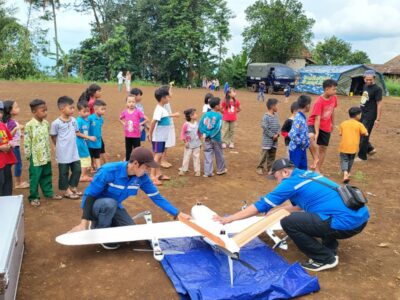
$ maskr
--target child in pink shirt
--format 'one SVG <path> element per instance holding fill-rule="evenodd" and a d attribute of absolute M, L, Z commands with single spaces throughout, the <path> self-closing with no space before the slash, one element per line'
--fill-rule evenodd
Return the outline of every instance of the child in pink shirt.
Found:
<path fill-rule="evenodd" d="M 142 125 L 148 122 L 148 118 L 142 113 L 142 111 L 136 108 L 135 95 L 128 95 L 126 101 L 127 109 L 121 112 L 120 117 L 120 121 L 124 126 L 125 139 L 126 157 L 126 161 L 129 161 L 130 156 L 133 149 L 140 146 L 140 142 L 141 133 L 140 129 Z M 141 122 L 141 118 L 143 121 Z"/>
<path fill-rule="evenodd" d="M 191 108 L 184 111 L 186 122 L 183 124 L 181 132 L 181 140 L 185 143 L 183 162 L 182 166 L 179 171 L 179 175 L 183 176 L 187 171 L 188 173 L 190 157 L 193 156 L 193 164 L 196 178 L 201 175 L 200 170 L 200 150 L 202 142 L 201 141 L 201 136 L 199 132 L 198 127 L 196 109 Z"/>

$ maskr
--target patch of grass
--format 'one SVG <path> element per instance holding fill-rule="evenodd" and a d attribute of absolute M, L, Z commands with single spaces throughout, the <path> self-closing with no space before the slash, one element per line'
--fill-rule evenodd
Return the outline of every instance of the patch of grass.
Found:
<path fill-rule="evenodd" d="M 172 179 L 168 181 L 163 181 L 163 186 L 165 187 L 180 188 L 184 186 L 188 180 L 188 178 L 182 177 L 178 177 L 174 178 L 170 178 Z"/>
<path fill-rule="evenodd" d="M 390 96 L 399 97 L 400 97 L 400 80 L 398 79 L 393 79 L 387 78 L 389 79 L 385 79 L 385 84 Z"/>
<path fill-rule="evenodd" d="M 353 178 L 362 183 L 366 183 L 367 179 L 367 175 L 365 174 L 361 171 L 356 171 L 356 172 L 353 176 Z"/>
<path fill-rule="evenodd" d="M 73 77 L 71 76 L 67 78 L 60 77 L 42 76 L 31 76 L 33 77 L 28 77 L 24 79 L 15 79 L 11 80 L 1 79 L 5 81 L 22 82 L 33 82 L 54 83 L 58 83 L 79 84 L 85 84 L 89 85 L 95 81 L 88 81 L 83 79 L 79 77 Z M 131 86 L 133 87 L 138 86 L 156 86 L 160 85 L 159 83 L 151 82 L 152 81 L 139 80 L 135 80 L 131 82 Z M 115 81 L 109 81 L 107 82 L 97 81 L 95 82 L 101 85 L 115 85 L 118 83 Z"/>

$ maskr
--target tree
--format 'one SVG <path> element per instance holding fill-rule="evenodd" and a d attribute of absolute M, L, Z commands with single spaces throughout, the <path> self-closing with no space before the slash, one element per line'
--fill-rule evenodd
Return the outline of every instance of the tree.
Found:
<path fill-rule="evenodd" d="M 243 33 L 245 50 L 249 53 L 250 59 L 255 62 L 276 62 L 285 63 L 291 58 L 299 54 L 305 45 L 310 43 L 312 36 L 312 27 L 315 21 L 307 17 L 303 10 L 301 2 L 294 0 L 257 0 L 254 4 L 248 7 L 245 11 L 247 20 L 250 25 L 246 27 Z"/>
<path fill-rule="evenodd" d="M 220 61 L 226 52 L 224 45 L 229 38 L 229 20 L 232 16 L 232 12 L 227 8 L 226 0 L 93 0 L 78 0 L 75 9 L 84 12 L 92 11 L 95 15 L 92 32 L 93 36 L 87 43 L 82 43 L 80 47 L 90 45 L 91 49 L 76 49 L 71 58 L 74 62 L 74 69 L 78 69 L 78 57 L 81 56 L 86 74 L 88 65 L 94 66 L 93 62 L 88 63 L 87 59 L 95 59 L 91 54 L 99 50 L 91 43 L 97 39 L 103 44 L 101 56 L 105 61 L 105 67 L 108 74 L 114 73 L 114 65 L 120 65 L 120 69 L 129 69 L 136 75 L 164 82 L 169 82 L 173 80 L 178 84 L 192 83 L 203 75 L 216 70 L 218 58 Z M 118 26 L 123 26 L 124 30 L 116 35 Z M 115 55 L 125 58 L 124 60 L 118 59 Z M 119 49 L 115 49 L 115 43 L 119 45 Z M 125 45 L 121 38 L 125 39 Z"/>
<path fill-rule="evenodd" d="M 312 53 L 313 54 L 313 58 L 318 64 L 325 65 L 344 65 L 359 64 L 370 63 L 370 59 L 366 53 L 362 51 L 356 51 L 352 52 L 351 45 L 343 40 L 333 36 L 329 38 L 326 38 L 323 42 L 318 42 L 315 48 Z"/>
<path fill-rule="evenodd" d="M 100 35 L 96 35 L 91 38 L 87 39 L 80 44 L 80 48 L 70 51 L 68 63 L 68 68 L 71 67 L 73 71 L 80 74 L 83 73 L 83 79 L 97 81 L 109 80 L 116 75 L 119 70 L 125 70 L 129 64 L 129 55 L 131 51 L 127 36 L 126 29 L 124 26 L 120 25 L 114 28 L 106 42 L 102 44 Z"/>
<path fill-rule="evenodd" d="M 221 64 L 217 77 L 220 79 L 222 83 L 229 82 L 233 86 L 237 88 L 244 87 L 246 86 L 246 73 L 247 69 L 248 57 L 247 53 L 243 51 L 240 55 L 234 55 L 230 58 L 225 59 Z"/>
<path fill-rule="evenodd" d="M 227 52 L 227 48 L 224 45 L 231 37 L 229 30 L 229 20 L 234 17 L 233 13 L 227 8 L 227 1 L 221 1 L 220 6 L 216 8 L 214 20 L 217 39 L 218 53 L 218 66 L 220 67 L 224 56 Z"/>
<path fill-rule="evenodd" d="M 111 35 L 106 42 L 100 46 L 100 51 L 107 54 L 107 69 L 111 76 L 116 76 L 117 72 L 121 70 L 125 70 L 127 66 L 129 53 L 130 53 L 130 45 L 129 45 L 126 33 L 126 28 L 121 25 L 115 27 Z"/>
<path fill-rule="evenodd" d="M 75 2 L 74 7 L 76 11 L 86 13 L 93 13 L 95 20 L 95 26 L 94 28 L 99 35 L 102 42 L 106 42 L 114 27 L 124 20 L 124 18 L 126 15 L 126 9 L 132 8 L 132 6 L 135 2 L 135 0 L 80 0 Z"/>
<path fill-rule="evenodd" d="M 363 51 L 356 50 L 352 52 L 349 58 L 347 63 L 351 65 L 352 64 L 370 64 L 371 62 L 371 61 L 367 53 Z"/>
<path fill-rule="evenodd" d="M 56 10 L 58 10 L 59 9 L 61 5 L 60 0 L 25 0 L 25 2 L 29 4 L 28 14 L 28 18 L 26 27 L 29 29 L 30 20 L 31 14 L 32 9 L 38 10 L 43 9 L 44 13 L 42 17 L 41 18 L 47 21 L 48 20 L 53 20 L 54 32 L 55 47 L 56 55 L 56 66 L 60 64 L 59 59 L 60 58 L 59 53 L 60 52 L 59 45 L 57 23 L 57 17 Z M 51 12 L 46 11 L 49 5 L 51 8 Z"/>
<path fill-rule="evenodd" d="M 0 77 L 5 79 L 24 78 L 33 75 L 37 73 L 37 68 L 35 63 L 32 58 L 32 55 L 34 51 L 30 38 L 29 31 L 24 26 L 20 25 L 12 15 L 13 11 L 7 10 L 4 5 L 4 1 L 0 1 Z"/>
<path fill-rule="evenodd" d="M 69 61 L 73 71 L 81 75 L 85 80 L 96 81 L 101 81 L 108 80 L 107 76 L 110 72 L 108 70 L 108 61 L 105 55 L 99 46 L 101 43 L 101 38 L 97 35 L 85 40 L 80 43 L 80 47 L 76 49 L 70 51 L 70 57 Z"/>

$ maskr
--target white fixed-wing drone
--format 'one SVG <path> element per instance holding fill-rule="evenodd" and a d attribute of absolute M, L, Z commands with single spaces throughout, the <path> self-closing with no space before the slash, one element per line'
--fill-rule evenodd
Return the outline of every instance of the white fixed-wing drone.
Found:
<path fill-rule="evenodd" d="M 254 270 L 256 269 L 239 258 L 240 247 L 241 248 L 260 234 L 265 231 L 274 240 L 275 244 L 274 248 L 278 246 L 286 250 L 287 246 L 284 240 L 275 235 L 274 231 L 282 229 L 279 221 L 290 213 L 283 209 L 278 210 L 267 216 L 256 216 L 223 225 L 218 222 L 213 220 L 213 216 L 217 214 L 207 207 L 201 204 L 197 204 L 191 210 L 192 220 L 181 218 L 177 221 L 153 223 L 151 213 L 147 211 L 135 216 L 134 219 L 143 216 L 146 222 L 146 224 L 80 231 L 81 232 L 68 233 L 61 235 L 56 238 L 57 242 L 64 245 L 85 245 L 94 244 L 127 242 L 143 240 L 150 240 L 153 248 L 154 258 L 159 261 L 163 259 L 165 254 L 183 254 L 176 251 L 166 250 L 162 250 L 160 246 L 159 239 L 181 238 L 186 237 L 202 236 L 204 240 L 214 248 L 218 249 L 227 255 L 229 264 L 231 285 L 233 285 L 233 266 L 232 259 L 238 261 L 250 269 Z"/>

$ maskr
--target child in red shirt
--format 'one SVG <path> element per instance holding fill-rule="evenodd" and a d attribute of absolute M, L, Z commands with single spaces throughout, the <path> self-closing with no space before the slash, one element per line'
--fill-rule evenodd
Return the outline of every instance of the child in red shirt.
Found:
<path fill-rule="evenodd" d="M 222 148 L 226 148 L 227 144 L 232 150 L 234 147 L 234 142 L 233 144 L 234 136 L 234 131 L 235 123 L 237 119 L 237 113 L 241 111 L 240 104 L 239 100 L 236 99 L 236 92 L 234 88 L 229 88 L 222 103 L 223 116 L 222 118 L 223 122 L 222 127 Z"/>
<path fill-rule="evenodd" d="M 12 140 L 12 136 L 10 132 L 2 121 L 4 110 L 4 105 L 2 101 L 0 101 L 0 196 L 7 196 L 12 195 L 12 186 L 13 188 L 12 177 L 11 166 L 17 162 L 16 158 L 13 151 L 10 143 Z"/>
<path fill-rule="evenodd" d="M 99 85 L 95 84 L 91 84 L 81 95 L 78 101 L 79 102 L 84 102 L 88 103 L 89 111 L 90 109 L 90 114 L 93 114 L 94 112 L 94 103 L 96 100 L 101 98 L 101 88 Z"/>
<path fill-rule="evenodd" d="M 336 98 L 337 81 L 330 79 L 328 79 L 323 82 L 323 87 L 324 91 L 322 95 L 318 97 L 312 108 L 311 113 L 307 122 L 310 140 L 310 150 L 313 157 L 314 161 L 310 168 L 319 173 L 325 158 L 327 148 L 329 144 L 330 136 L 333 129 L 334 119 L 334 110 L 337 106 L 337 96 Z"/>

